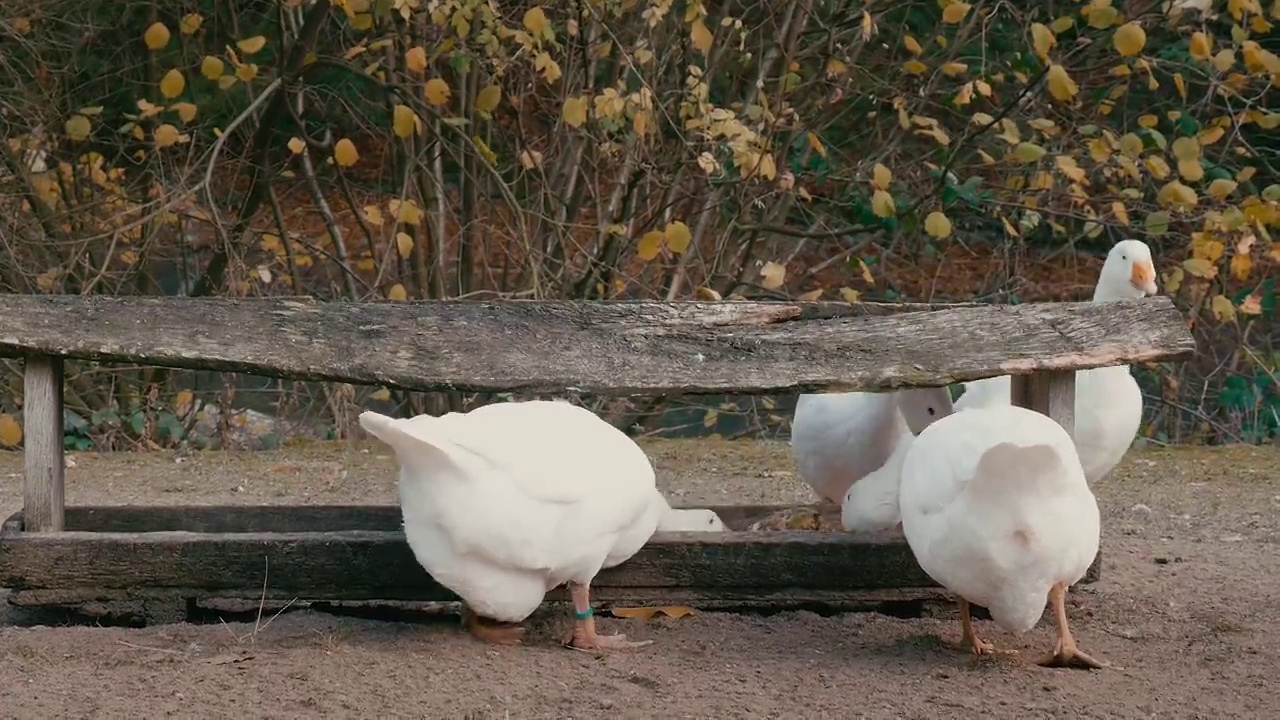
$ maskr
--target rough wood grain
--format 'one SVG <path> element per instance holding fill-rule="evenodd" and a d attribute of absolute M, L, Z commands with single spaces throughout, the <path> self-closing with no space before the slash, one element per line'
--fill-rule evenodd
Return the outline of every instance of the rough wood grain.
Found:
<path fill-rule="evenodd" d="M 316 530 L 315 522 L 351 519 L 365 526 L 384 527 L 399 516 L 393 506 L 377 507 L 167 508 L 185 514 L 190 527 L 216 527 L 239 512 L 261 512 L 246 528 L 269 519 L 296 532 L 198 533 L 183 529 L 154 532 L 95 532 L 101 528 L 134 526 L 153 522 L 155 508 L 71 508 L 68 515 L 79 529 L 55 533 L 24 533 L 20 512 L 0 527 L 0 585 L 20 591 L 64 591 L 84 600 L 90 594 L 169 590 L 196 596 L 259 597 L 265 577 L 269 594 L 309 599 L 456 600 L 418 565 L 399 530 L 352 529 L 338 525 Z M 863 536 L 844 533 L 730 531 L 725 533 L 660 533 L 630 561 L 601 573 L 592 585 L 611 597 L 678 597 L 728 601 L 885 589 L 935 586 L 920 569 L 900 532 Z"/>
<path fill-rule="evenodd" d="M 1055 420 L 1070 434 L 1074 432 L 1075 382 L 1075 372 L 1046 372 L 1011 377 L 1011 404 L 1037 411 Z"/>
<path fill-rule="evenodd" d="M 406 389 L 557 392 L 574 390 L 604 395 L 639 395 L 784 392 L 938 386 L 1003 374 L 1019 374 L 1191 357 L 1196 345 L 1168 297 L 1110 303 L 1056 303 L 1007 306 L 967 306 L 918 312 L 894 312 L 894 306 L 787 303 L 512 302 L 326 303 L 294 299 L 152 298 L 0 295 L 0 353 L 40 353 L 78 359 L 229 371 L 304 379 L 387 385 Z"/>
<path fill-rule="evenodd" d="M 46 356 L 28 356 L 25 361 L 24 386 L 24 506 L 26 521 L 32 531 L 59 531 L 64 527 L 63 384 L 63 359 Z"/>

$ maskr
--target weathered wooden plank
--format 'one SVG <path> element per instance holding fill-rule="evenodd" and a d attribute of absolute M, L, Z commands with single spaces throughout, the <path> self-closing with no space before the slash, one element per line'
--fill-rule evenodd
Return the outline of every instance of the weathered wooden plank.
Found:
<path fill-rule="evenodd" d="M 0 585 L 23 591 L 65 591 L 79 594 L 169 590 L 203 596 L 258 597 L 265 581 L 270 595 L 314 599 L 364 599 L 446 601 L 456 599 L 419 566 L 400 531 L 334 528 L 329 531 L 208 533 L 173 530 L 154 532 L 98 532 L 71 530 L 55 533 L 24 533 L 20 512 L 0 527 Z M 603 572 L 592 585 L 615 597 L 697 597 L 707 600 L 746 600 L 799 595 L 932 586 L 899 532 L 862 535 L 843 533 L 733 531 L 724 533 L 660 533 L 628 562 Z M 370 508 L 363 514 L 344 507 L 316 513 L 316 508 L 275 508 L 277 521 L 288 527 L 307 527 L 328 511 L 331 519 L 362 517 L 371 525 L 394 519 L 393 508 Z M 125 525 L 127 516 L 144 517 L 153 508 L 132 508 L 123 513 L 113 508 L 70 508 L 72 521 L 94 518 L 106 525 Z M 250 508 L 186 509 L 196 524 L 248 509 Z M 298 513 L 292 520 L 280 515 Z"/>
<path fill-rule="evenodd" d="M 574 390 L 604 395 L 802 392 L 946 385 L 991 376 L 1187 358 L 1196 346 L 1175 306 L 1165 297 L 1109 303 L 1052 303 L 1009 306 L 969 306 L 899 314 L 878 305 L 837 311 L 838 304 L 772 303 L 524 302 L 324 303 L 295 299 L 147 298 L 0 295 L 0 353 L 42 353 L 69 358 L 241 372 L 303 379 L 389 385 L 408 389 L 555 392 Z"/>
<path fill-rule="evenodd" d="M 1016 376 L 1011 377 L 1011 401 L 1013 405 L 1035 410 L 1055 420 L 1070 434 L 1074 432 L 1075 372 L 1069 371 L 1035 373 L 1030 375 Z"/>
<path fill-rule="evenodd" d="M 24 376 L 24 506 L 26 522 L 33 531 L 60 531 L 64 524 L 63 387 L 63 362 L 62 358 L 36 355 L 26 357 Z"/>

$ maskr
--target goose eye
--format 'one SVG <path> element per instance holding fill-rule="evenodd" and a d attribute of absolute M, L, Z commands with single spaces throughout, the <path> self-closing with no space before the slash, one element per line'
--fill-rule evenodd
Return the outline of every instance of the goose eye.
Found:
<path fill-rule="evenodd" d="M 934 408 L 928 408 L 927 413 L 931 416 L 935 416 L 936 412 Z"/>
<path fill-rule="evenodd" d="M 1122 254 L 1122 260 L 1127 260 L 1127 255 Z"/>

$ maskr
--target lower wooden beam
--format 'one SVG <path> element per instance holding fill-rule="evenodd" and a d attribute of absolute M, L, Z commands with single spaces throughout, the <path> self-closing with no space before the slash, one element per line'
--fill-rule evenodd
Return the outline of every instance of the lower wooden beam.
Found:
<path fill-rule="evenodd" d="M 438 584 L 418 564 L 399 529 L 399 509 L 393 506 L 301 507 L 68 507 L 66 531 L 54 533 L 26 532 L 21 512 L 9 518 L 0 530 L 0 585 L 22 593 L 92 600 L 94 595 L 167 592 L 186 597 L 260 597 L 265 585 L 270 596 L 320 600 L 456 601 L 456 596 Z M 867 536 L 835 532 L 728 532 L 720 533 L 660 533 L 626 563 L 602 572 L 592 585 L 601 600 L 687 603 L 695 605 L 720 602 L 816 602 L 869 591 L 934 587 L 898 531 Z M 781 508 L 713 508 L 733 528 Z M 1096 580 L 1101 553 L 1084 581 Z M 268 522 L 285 531 L 264 530 Z"/>
<path fill-rule="evenodd" d="M 63 371 L 63 360 L 57 357 L 35 355 L 25 358 L 23 415 L 24 419 L 24 521 L 28 531 L 59 531 L 64 526 L 64 504 Z"/>

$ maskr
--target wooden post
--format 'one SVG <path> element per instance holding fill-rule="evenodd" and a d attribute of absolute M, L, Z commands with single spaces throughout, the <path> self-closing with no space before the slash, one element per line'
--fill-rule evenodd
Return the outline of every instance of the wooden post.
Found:
<path fill-rule="evenodd" d="M 23 530 L 28 532 L 61 531 L 64 526 L 63 361 L 60 357 L 30 355 L 25 358 L 24 393 L 24 456 L 25 462 Z"/>
<path fill-rule="evenodd" d="M 1070 435 L 1074 433 L 1075 371 L 1059 371 L 1035 373 L 1030 375 L 1015 375 L 1011 377 L 1011 401 L 1013 405 L 1028 408 L 1046 415 L 1058 422 Z"/>

